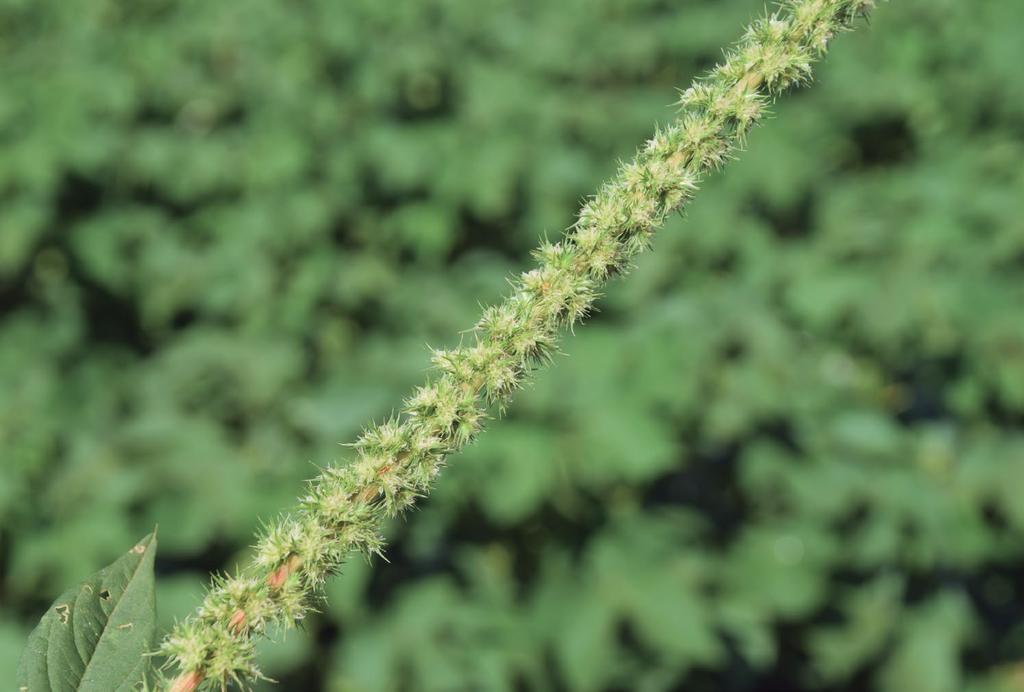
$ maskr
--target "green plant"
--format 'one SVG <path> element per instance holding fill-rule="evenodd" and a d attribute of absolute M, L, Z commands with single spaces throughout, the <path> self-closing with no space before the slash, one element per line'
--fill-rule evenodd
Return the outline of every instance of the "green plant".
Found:
<path fill-rule="evenodd" d="M 709 78 L 688 89 L 682 96 L 683 113 L 676 123 L 657 133 L 632 162 L 583 209 L 578 222 L 560 243 L 547 243 L 537 252 L 540 267 L 520 277 L 509 300 L 484 312 L 471 346 L 435 353 L 436 377 L 408 400 L 402 416 L 368 430 L 355 445 L 356 459 L 347 466 L 328 469 L 313 482 L 299 512 L 268 529 L 258 546 L 256 560 L 241 575 L 217 578 L 200 611 L 170 634 L 162 649 L 181 669 L 171 687 L 180 691 L 259 676 L 253 660 L 253 638 L 273 626 L 288 626 L 305 616 L 325 578 L 335 572 L 353 549 L 369 554 L 381 551 L 380 524 L 385 517 L 397 515 L 427 490 L 446 457 L 465 446 L 478 433 L 490 407 L 502 408 L 527 375 L 552 355 L 559 330 L 582 319 L 591 308 L 601 285 L 611 276 L 625 272 L 633 258 L 646 248 L 655 229 L 688 200 L 705 174 L 727 160 L 761 116 L 768 99 L 809 78 L 811 63 L 824 51 L 833 34 L 873 5 L 865 0 L 804 0 L 784 2 L 784 12 L 759 21 Z"/>
<path fill-rule="evenodd" d="M 426 493 L 447 456 L 463 448 L 481 429 L 489 407 L 502 408 L 527 375 L 552 355 L 559 330 L 580 321 L 592 307 L 599 288 L 609 277 L 626 271 L 632 259 L 646 248 L 654 231 L 689 199 L 703 176 L 727 160 L 762 116 L 768 99 L 810 78 L 812 62 L 824 53 L 833 35 L 872 8 L 872 0 L 788 0 L 782 12 L 758 21 L 708 78 L 689 88 L 681 97 L 682 114 L 678 121 L 656 134 L 633 160 L 583 208 L 573 229 L 558 243 L 545 243 L 536 253 L 540 266 L 520 276 L 506 302 L 486 310 L 475 328 L 472 345 L 433 354 L 437 376 L 408 400 L 401 416 L 369 429 L 354 445 L 356 458 L 348 465 L 327 469 L 313 482 L 297 513 L 270 527 L 258 543 L 256 560 L 240 575 L 217 578 L 196 616 L 180 624 L 161 647 L 181 671 L 171 687 L 177 691 L 193 690 L 206 681 L 216 685 L 258 677 L 252 639 L 272 626 L 290 626 L 306 615 L 319 588 L 353 550 L 369 555 L 381 552 L 380 523 L 410 507 L 418 496 Z"/>
<path fill-rule="evenodd" d="M 155 533 L 143 539 L 111 565 L 59 596 L 30 637 L 18 674 L 21 691 L 71 689 L 97 692 L 134 690 L 145 675 L 155 631 L 155 605 L 153 563 L 156 550 Z"/>
<path fill-rule="evenodd" d="M 412 514 L 383 524 L 387 560 L 350 559 L 300 627 L 256 644 L 260 669 L 271 679 L 253 690 L 578 690 L 994 692 L 1006 662 L 1024 660 L 1024 445 L 1024 324 L 1016 317 L 1023 299 L 1024 84 L 1014 73 L 1024 59 L 1024 2 L 904 0 L 879 4 L 870 30 L 837 39 L 809 88 L 780 100 L 724 174 L 709 175 L 683 215 L 672 215 L 625 281 L 614 281 L 551 365 L 515 396 L 514 405 L 450 463 Z M 450 349 L 529 261 L 539 231 L 560 235 L 584 200 L 674 112 L 666 102 L 719 58 L 736 33 L 764 9 L 764 0 L 330 0 L 199 3 L 188 0 L 9 0 L 0 11 L 0 667 L 11 688 L 27 636 L 56 596 L 161 526 L 156 582 L 160 638 L 199 604 L 210 574 L 248 562 L 260 521 L 288 509 L 317 465 L 345 458 L 363 423 L 384 420 L 424 378 L 428 344 Z"/>

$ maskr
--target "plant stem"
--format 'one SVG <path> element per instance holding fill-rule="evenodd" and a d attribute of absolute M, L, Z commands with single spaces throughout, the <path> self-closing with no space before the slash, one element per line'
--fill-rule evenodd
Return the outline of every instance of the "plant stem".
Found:
<path fill-rule="evenodd" d="M 410 396 L 398 417 L 368 429 L 354 445 L 354 459 L 346 466 L 326 468 L 311 484 L 295 511 L 267 529 L 256 546 L 255 559 L 236 576 L 217 576 L 201 607 L 167 636 L 160 649 L 178 673 L 167 685 L 175 692 L 242 684 L 261 676 L 254 660 L 254 641 L 272 626 L 290 627 L 307 615 L 326 578 L 337 572 L 353 550 L 369 555 L 382 552 L 381 523 L 399 514 L 426 493 L 448 456 L 465 447 L 480 431 L 491 407 L 502 410 L 530 373 L 550 360 L 559 332 L 586 317 L 606 280 L 629 269 L 634 257 L 648 248 L 655 230 L 692 197 L 703 177 L 726 162 L 743 144 L 747 133 L 761 118 L 769 101 L 789 88 L 810 80 L 812 63 L 823 55 L 832 37 L 872 8 L 875 0 L 785 0 L 778 12 L 756 21 L 717 67 L 682 94 L 677 121 L 659 131 L 581 210 L 577 221 L 558 243 L 544 243 L 535 253 L 539 266 L 520 275 L 506 301 L 485 310 L 469 346 L 433 352 L 433 378 Z"/>

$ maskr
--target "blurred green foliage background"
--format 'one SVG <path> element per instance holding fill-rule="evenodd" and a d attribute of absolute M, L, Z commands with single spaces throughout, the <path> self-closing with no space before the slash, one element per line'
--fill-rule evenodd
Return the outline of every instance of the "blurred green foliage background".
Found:
<path fill-rule="evenodd" d="M 355 562 L 331 585 L 321 614 L 264 652 L 266 669 L 283 690 L 788 690 L 940 692 L 1024 689 L 1024 276 L 1024 4 L 1002 0 L 899 0 L 881 5 L 869 27 L 837 41 L 813 88 L 783 101 L 740 159 L 706 185 L 685 220 L 671 223 L 632 275 L 611 285 L 599 315 L 563 343 L 565 353 L 467 453 L 455 459 L 421 509 L 388 529 L 390 562 Z M 263 0 L 0 0 L 0 680 L 10 680 L 25 637 L 52 598 L 160 524 L 159 605 L 164 627 L 196 606 L 209 572 L 242 560 L 260 519 L 289 508 L 318 464 L 339 460 L 363 424 L 386 417 L 426 372 L 429 345 L 450 346 L 519 271 L 542 233 L 558 235 L 585 197 L 672 112 L 673 87 L 688 85 L 764 6 L 761 0 L 320 0 L 298 4 Z"/>

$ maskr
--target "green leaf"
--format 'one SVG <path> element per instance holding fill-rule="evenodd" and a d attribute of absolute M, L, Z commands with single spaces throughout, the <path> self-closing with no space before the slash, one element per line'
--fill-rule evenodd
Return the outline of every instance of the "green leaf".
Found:
<path fill-rule="evenodd" d="M 146 537 L 116 561 L 60 596 L 46 613 L 30 636 L 18 669 L 18 692 L 102 692 L 135 690 L 142 681 L 151 659 L 145 655 L 152 647 L 155 629 L 154 562 L 156 539 L 155 533 Z"/>

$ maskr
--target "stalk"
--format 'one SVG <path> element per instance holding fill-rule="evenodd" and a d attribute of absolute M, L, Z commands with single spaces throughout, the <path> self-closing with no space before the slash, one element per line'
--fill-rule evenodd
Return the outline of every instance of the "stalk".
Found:
<path fill-rule="evenodd" d="M 325 582 L 352 553 L 382 554 L 381 524 L 402 513 L 428 492 L 448 456 L 461 450 L 479 434 L 490 410 L 501 412 L 530 374 L 550 361 L 560 332 L 582 320 L 591 310 L 602 286 L 612 277 L 627 272 L 635 256 L 649 248 L 655 230 L 691 199 L 703 177 L 721 166 L 741 148 L 750 129 L 761 120 L 769 103 L 784 91 L 810 81 L 812 64 L 824 55 L 831 39 L 873 8 L 875 0 L 784 0 L 777 11 L 754 22 L 719 65 L 681 94 L 679 118 L 656 134 L 580 210 L 577 222 L 555 243 L 544 242 L 534 253 L 538 265 L 514 280 L 511 296 L 484 311 L 467 346 L 433 352 L 433 367 L 428 382 L 414 391 L 397 417 L 367 429 L 353 446 L 353 457 L 347 465 L 328 468 L 308 484 L 307 493 L 291 513 L 266 529 L 257 542 L 254 559 L 234 576 L 215 576 L 202 605 L 167 636 L 160 649 L 177 676 L 163 685 L 174 692 L 242 685 L 262 677 L 254 659 L 254 642 L 272 627 L 292 627 L 311 611 Z"/>

